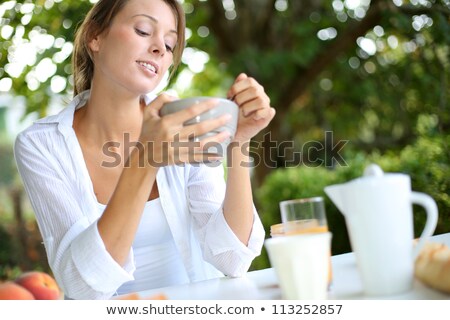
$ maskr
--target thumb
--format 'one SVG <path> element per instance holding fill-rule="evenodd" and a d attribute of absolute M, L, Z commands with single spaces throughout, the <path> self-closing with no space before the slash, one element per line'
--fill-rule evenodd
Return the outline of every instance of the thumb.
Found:
<path fill-rule="evenodd" d="M 234 83 L 238 82 L 247 78 L 249 77 L 244 73 L 240 73 L 236 78 Z"/>
<path fill-rule="evenodd" d="M 244 73 L 240 73 L 235 79 L 231 87 L 228 91 L 227 94 L 227 98 L 230 99 L 234 99 L 234 97 L 236 93 L 234 88 L 236 84 L 237 83 L 249 77 Z"/>
<path fill-rule="evenodd" d="M 167 103 L 178 99 L 177 97 L 170 95 L 166 93 L 162 93 L 153 100 L 148 106 L 150 109 L 154 110 L 159 113 L 162 107 Z"/>

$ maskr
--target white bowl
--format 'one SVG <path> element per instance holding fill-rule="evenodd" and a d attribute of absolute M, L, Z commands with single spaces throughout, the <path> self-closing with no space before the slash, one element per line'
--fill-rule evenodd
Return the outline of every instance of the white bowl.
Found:
<path fill-rule="evenodd" d="M 232 117 L 226 124 L 205 134 L 191 139 L 194 141 L 199 141 L 206 137 L 214 135 L 226 130 L 230 133 L 229 139 L 220 144 L 208 144 L 203 153 L 218 155 L 222 156 L 226 154 L 227 147 L 236 132 L 239 112 L 239 108 L 237 104 L 231 100 L 220 98 L 201 96 L 203 97 L 193 97 L 176 100 L 165 104 L 161 109 L 160 115 L 163 116 L 177 112 L 200 102 L 207 100 L 214 99 L 218 101 L 218 104 L 213 108 L 185 122 L 184 125 L 190 125 L 211 119 L 219 117 L 227 113 L 231 115 Z"/>

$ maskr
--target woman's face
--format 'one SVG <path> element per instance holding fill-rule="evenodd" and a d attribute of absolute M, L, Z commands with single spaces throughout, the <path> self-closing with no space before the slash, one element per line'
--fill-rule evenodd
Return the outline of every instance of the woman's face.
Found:
<path fill-rule="evenodd" d="M 177 40 L 176 25 L 176 19 L 171 8 L 161 0 L 130 0 L 116 16 L 109 29 L 91 41 L 89 45 L 93 53 L 95 69 L 93 87 L 96 81 L 106 81 L 106 85 L 111 85 L 113 89 L 120 87 L 139 95 L 152 91 L 160 82 L 166 72 L 173 62 L 173 50 Z"/>

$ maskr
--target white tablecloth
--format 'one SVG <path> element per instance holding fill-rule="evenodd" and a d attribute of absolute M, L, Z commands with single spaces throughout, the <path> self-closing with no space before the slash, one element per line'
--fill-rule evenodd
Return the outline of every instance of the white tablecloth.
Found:
<path fill-rule="evenodd" d="M 221 278 L 193 283 L 187 285 L 175 286 L 143 291 L 139 293 L 142 298 L 150 297 L 153 295 L 164 293 L 169 299 L 194 300 L 241 300 L 243 299 L 254 300 L 262 299 L 267 300 L 272 300 L 281 299 L 281 293 L 274 270 L 271 268 L 249 272 L 244 277 L 238 278 Z M 364 294 L 361 282 L 355 262 L 355 257 L 353 253 L 337 255 L 332 257 L 333 279 L 333 283 L 329 292 L 329 299 L 337 299 L 341 300 L 350 299 L 412 299 L 416 300 L 429 299 L 450 299 L 450 295 L 429 288 L 417 280 L 415 280 L 412 290 L 399 295 L 377 297 L 367 296 Z M 450 233 L 434 236 L 429 241 L 445 243 L 450 247 Z"/>

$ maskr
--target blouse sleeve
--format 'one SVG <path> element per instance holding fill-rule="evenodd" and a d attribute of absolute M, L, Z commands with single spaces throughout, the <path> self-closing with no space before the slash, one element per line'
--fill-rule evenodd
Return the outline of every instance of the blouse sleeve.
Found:
<path fill-rule="evenodd" d="M 254 258 L 260 254 L 263 244 L 265 236 L 265 232 L 262 224 L 255 207 L 253 205 L 254 221 L 250 237 L 247 247 L 240 241 L 228 225 L 223 214 L 223 203 L 225 195 L 226 186 L 224 176 L 224 170 L 222 164 L 217 163 L 215 164 L 203 164 L 195 166 L 191 166 L 188 184 L 189 210 L 194 219 L 204 259 L 226 275 L 233 277 L 238 277 L 247 272 Z"/>
<path fill-rule="evenodd" d="M 65 295 L 73 299 L 106 299 L 111 297 L 120 285 L 127 281 L 133 280 L 134 264 L 133 254 L 131 250 L 125 265 L 121 267 L 109 254 L 106 250 L 97 228 L 97 220 L 88 218 L 98 215 L 85 213 L 88 207 L 84 202 L 78 187 L 79 182 L 66 170 L 71 163 L 70 156 L 62 157 L 63 151 L 67 147 L 52 136 L 52 141 L 44 132 L 33 132 L 31 136 L 24 133 L 20 134 L 16 140 L 14 149 L 16 162 L 28 196 L 34 211 L 47 253 L 49 264 L 58 283 Z"/>

